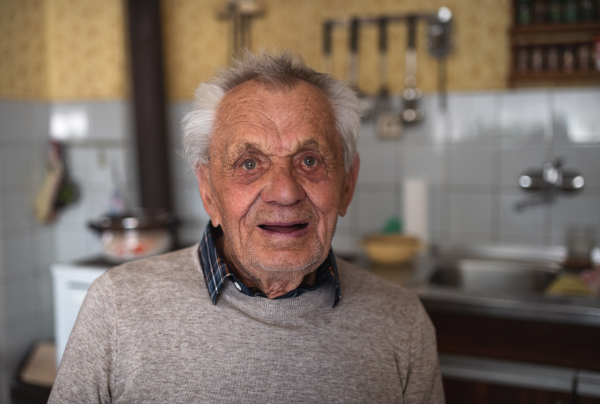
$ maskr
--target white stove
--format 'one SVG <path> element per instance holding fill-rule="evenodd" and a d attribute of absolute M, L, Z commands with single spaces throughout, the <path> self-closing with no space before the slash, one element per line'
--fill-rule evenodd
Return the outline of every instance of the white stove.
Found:
<path fill-rule="evenodd" d="M 61 263 L 53 264 L 51 267 L 53 281 L 54 303 L 55 339 L 56 349 L 56 362 L 58 367 L 71 332 L 82 304 L 89 288 L 95 279 L 115 265 L 113 265 L 102 260 L 94 260 L 80 263 L 65 264 Z"/>

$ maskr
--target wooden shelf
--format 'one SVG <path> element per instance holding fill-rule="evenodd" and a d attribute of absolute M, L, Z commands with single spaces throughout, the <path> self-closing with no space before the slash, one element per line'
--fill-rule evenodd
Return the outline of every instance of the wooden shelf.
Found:
<path fill-rule="evenodd" d="M 593 23 L 564 24 L 548 25 L 514 26 L 510 31 L 512 46 L 553 45 L 566 44 L 589 43 L 593 42 L 595 36 L 600 34 L 600 23 L 595 22 Z"/>
<path fill-rule="evenodd" d="M 509 83 L 510 87 L 561 87 L 568 86 L 572 87 L 591 86 L 600 86 L 600 71 L 579 72 L 575 71 L 571 73 L 564 73 L 560 72 L 552 73 L 545 72 L 524 74 L 512 73 L 509 78 Z"/>
<path fill-rule="evenodd" d="M 580 45 L 587 44 L 591 47 L 596 36 L 600 35 L 600 21 L 593 22 L 553 24 L 515 25 L 509 29 L 509 35 L 511 46 L 511 67 L 508 79 L 510 87 L 569 86 L 600 85 L 600 71 L 590 69 L 583 71 L 575 70 L 569 73 L 561 71 L 557 72 L 529 72 L 525 74 L 519 73 L 516 69 L 517 54 L 521 48 L 525 47 L 542 46 L 540 47 L 570 45 L 576 48 Z M 592 52 L 589 58 L 594 58 Z"/>
<path fill-rule="evenodd" d="M 560 33 L 586 31 L 600 33 L 600 22 L 590 22 L 588 23 L 580 23 L 558 24 L 545 24 L 523 25 L 518 25 L 514 26 L 510 29 L 511 34 L 524 34 L 547 33 Z"/>

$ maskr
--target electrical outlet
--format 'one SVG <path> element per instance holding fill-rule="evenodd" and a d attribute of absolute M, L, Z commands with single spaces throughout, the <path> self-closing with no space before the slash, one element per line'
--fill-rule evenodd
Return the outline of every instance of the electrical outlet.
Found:
<path fill-rule="evenodd" d="M 401 118 L 399 114 L 394 112 L 386 112 L 381 114 L 377 116 L 376 128 L 377 134 L 380 138 L 387 139 L 392 139 L 400 137 L 402 130 L 402 125 Z"/>

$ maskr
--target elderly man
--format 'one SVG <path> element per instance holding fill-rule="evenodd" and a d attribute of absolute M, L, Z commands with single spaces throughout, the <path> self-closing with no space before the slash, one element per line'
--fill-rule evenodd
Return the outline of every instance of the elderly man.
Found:
<path fill-rule="evenodd" d="M 224 70 L 215 80 L 198 87 L 196 107 L 185 119 L 184 145 L 198 180 L 202 201 L 211 220 L 198 246 L 124 265 L 108 271 L 91 286 L 69 341 L 51 396 L 50 403 L 73 403 L 312 402 L 444 403 L 433 326 L 415 295 L 399 286 L 394 286 L 334 256 L 330 247 L 338 215 L 344 216 L 352 198 L 360 166 L 355 144 L 360 122 L 360 105 L 354 93 L 334 78 L 313 71 L 287 53 L 277 56 L 247 54 L 236 67 Z"/>

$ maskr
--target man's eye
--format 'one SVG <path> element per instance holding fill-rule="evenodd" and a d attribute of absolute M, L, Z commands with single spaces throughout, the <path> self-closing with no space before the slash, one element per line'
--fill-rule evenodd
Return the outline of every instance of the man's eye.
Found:
<path fill-rule="evenodd" d="M 251 170 L 255 169 L 257 164 L 255 160 L 246 160 L 243 164 L 244 168 L 247 170 Z"/>
<path fill-rule="evenodd" d="M 304 157 L 303 162 L 304 165 L 308 167 L 311 167 L 315 165 L 316 163 L 316 159 L 313 157 Z"/>

